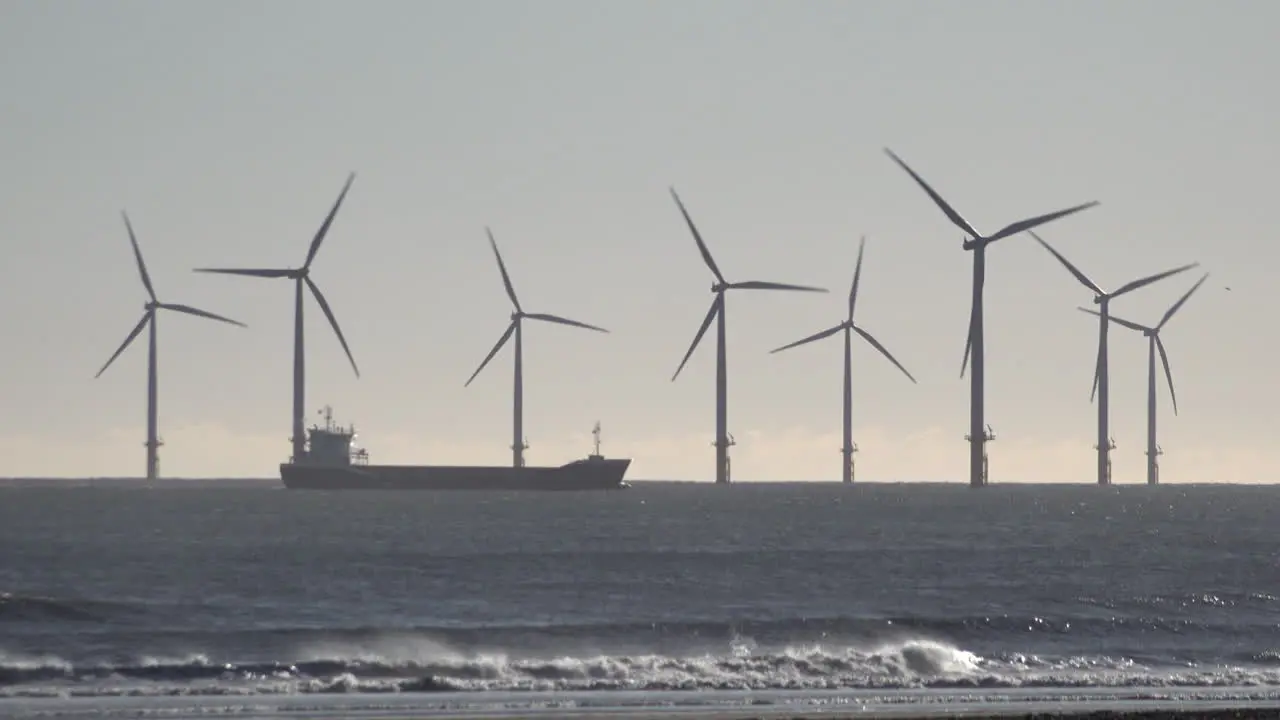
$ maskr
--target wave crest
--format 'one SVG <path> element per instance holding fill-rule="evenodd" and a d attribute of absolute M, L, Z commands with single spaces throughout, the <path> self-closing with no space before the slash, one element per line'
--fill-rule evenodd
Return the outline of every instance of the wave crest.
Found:
<path fill-rule="evenodd" d="M 939 640 L 918 638 L 872 646 L 835 648 L 819 644 L 797 645 L 769 651 L 745 649 L 749 643 L 740 641 L 726 652 L 675 656 L 653 654 L 514 657 L 500 652 L 463 654 L 437 642 L 419 646 L 409 641 L 352 647 L 318 646 L 287 662 L 215 662 L 200 654 L 182 658 L 143 658 L 129 663 L 77 666 L 55 658 L 19 658 L 0 655 L 0 695 L 159 693 L 186 695 L 229 694 L 634 690 L 809 690 L 1056 687 L 1065 688 L 1134 686 L 1171 687 L 1280 686 L 1280 670 L 1273 667 L 1151 668 L 1129 659 L 1102 656 L 1051 658 L 1014 654 L 986 658 Z"/>

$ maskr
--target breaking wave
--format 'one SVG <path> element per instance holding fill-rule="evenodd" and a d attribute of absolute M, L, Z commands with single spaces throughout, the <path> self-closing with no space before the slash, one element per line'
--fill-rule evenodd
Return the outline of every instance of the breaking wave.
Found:
<path fill-rule="evenodd" d="M 213 602 L 185 605 L 0 593 L 0 697 L 288 695 L 318 693 L 757 690 L 838 690 L 1170 688 L 1254 687 L 1280 693 L 1280 638 L 1275 621 L 1278 597 L 1256 593 L 1074 598 L 1077 610 L 1070 618 L 1016 614 L 954 616 L 701 618 L 666 621 L 420 625 L 415 627 L 312 627 L 248 621 L 243 608 L 224 608 Z M 1089 655 L 1089 649 L 1105 647 L 1108 654 Z"/>
<path fill-rule="evenodd" d="M 1273 658 L 1258 657 L 1258 666 L 1203 665 L 1155 666 L 1107 656 L 1050 658 L 1017 654 L 983 657 L 944 642 L 919 638 L 871 647 L 792 646 L 772 651 L 759 650 L 749 639 L 741 639 L 726 652 L 673 656 L 650 654 L 577 656 L 513 657 L 500 653 L 463 655 L 435 642 L 420 646 L 409 643 L 382 652 L 370 647 L 343 648 L 317 646 L 291 660 L 276 662 L 223 662 L 201 655 L 178 658 L 142 658 L 126 663 L 77 665 L 51 656 L 18 657 L 0 654 L 0 697 L 53 697 L 123 695 L 189 695 L 423 692 L 677 690 L 787 690 L 1152 687 L 1159 688 L 1280 687 L 1280 669 Z"/>

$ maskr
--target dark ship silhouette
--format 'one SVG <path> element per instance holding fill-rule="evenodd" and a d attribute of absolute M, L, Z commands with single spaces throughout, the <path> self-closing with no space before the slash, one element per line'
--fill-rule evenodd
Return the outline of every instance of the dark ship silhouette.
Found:
<path fill-rule="evenodd" d="M 476 466 L 424 465 L 370 465 L 368 451 L 354 445 L 355 426 L 343 427 L 334 422 L 331 407 L 322 410 L 325 426 L 313 425 L 308 431 L 307 445 L 302 456 L 280 465 L 281 478 L 286 488 L 317 490 L 475 490 L 498 491 L 531 490 L 610 490 L 630 487 L 623 479 L 631 462 L 631 458 L 606 458 L 600 454 L 600 424 L 593 427 L 594 451 L 589 457 L 558 466 Z"/>

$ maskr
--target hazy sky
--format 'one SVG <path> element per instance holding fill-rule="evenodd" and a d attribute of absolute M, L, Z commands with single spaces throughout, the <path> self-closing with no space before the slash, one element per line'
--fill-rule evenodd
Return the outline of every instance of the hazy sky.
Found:
<path fill-rule="evenodd" d="M 1277 2 L 1107 2 L 757 2 L 752 0 L 468 2 L 186 2 L 0 1 L 0 282 L 4 380 L 0 384 L 0 475 L 140 475 L 144 471 L 146 336 L 95 381 L 94 374 L 139 318 L 145 299 L 119 212 L 128 209 L 160 297 L 244 320 L 247 330 L 172 314 L 159 318 L 161 471 L 168 476 L 272 476 L 289 451 L 292 286 L 285 281 L 193 274 L 194 266 L 296 267 L 349 171 L 359 175 L 313 267 L 364 373 L 356 379 L 314 301 L 307 300 L 308 411 L 332 403 L 340 420 L 355 422 L 375 462 L 508 463 L 512 356 L 506 349 L 468 389 L 462 385 L 506 326 L 510 310 L 483 229 L 492 226 L 526 311 L 557 313 L 611 329 L 610 335 L 531 323 L 525 331 L 525 421 L 529 463 L 560 463 L 589 452 L 592 422 L 603 422 L 606 454 L 634 456 L 631 477 L 713 477 L 714 336 L 710 333 L 676 383 L 669 380 L 709 304 L 712 279 L 666 190 L 677 187 L 727 277 L 825 285 L 831 295 L 741 292 L 728 298 L 730 418 L 735 480 L 839 478 L 841 350 L 838 338 L 773 356 L 766 351 L 842 320 L 859 235 L 869 236 L 858 317 L 921 381 L 913 386 L 866 344 L 855 347 L 854 412 L 860 479 L 961 479 L 966 475 L 967 383 L 958 377 L 969 305 L 970 263 L 959 233 L 881 149 L 891 146 L 978 227 L 990 232 L 1010 221 L 1096 199 L 1102 206 L 1044 227 L 1042 235 L 1104 287 L 1195 260 L 1213 275 L 1165 330 L 1181 415 L 1160 388 L 1163 481 L 1275 482 L 1280 464 L 1274 269 L 1280 257 L 1272 212 L 1280 110 Z M 987 262 L 988 417 L 999 437 L 991 447 L 992 481 L 1093 481 L 1095 411 L 1089 400 L 1097 321 L 1075 310 L 1092 296 L 1025 234 L 994 245 Z M 1141 335 L 1114 327 L 1111 350 L 1115 482 L 1144 479 L 1146 344 Z M 1150 324 L 1197 279 L 1196 270 L 1114 301 L 1113 314 Z"/>

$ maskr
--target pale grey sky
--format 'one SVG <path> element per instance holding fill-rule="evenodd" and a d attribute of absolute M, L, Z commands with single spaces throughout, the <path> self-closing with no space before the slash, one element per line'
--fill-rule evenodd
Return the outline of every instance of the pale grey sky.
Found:
<path fill-rule="evenodd" d="M 1195 260 L 1213 276 L 1164 331 L 1178 388 L 1179 417 L 1160 388 L 1163 481 L 1275 482 L 1280 388 L 1272 379 L 1278 290 L 1266 278 L 1280 258 L 1269 212 L 1277 147 L 1280 3 L 1164 0 L 1113 2 L 758 2 L 749 0 L 484 2 L 118 2 L 10 0 L 0 4 L 0 239 L 4 380 L 0 385 L 0 475 L 141 475 L 144 467 L 146 337 L 96 381 L 93 375 L 140 316 L 145 298 L 118 212 L 128 209 L 160 297 L 244 320 L 247 330 L 180 316 L 160 318 L 161 471 L 170 476 L 271 476 L 288 453 L 292 298 L 288 282 L 192 274 L 194 266 L 297 266 L 349 170 L 360 174 L 313 267 L 364 372 L 357 381 L 313 301 L 307 304 L 309 410 L 331 402 L 341 420 L 356 422 L 375 462 L 508 462 L 512 355 L 505 350 L 468 389 L 462 385 L 503 329 L 510 310 L 483 229 L 492 225 L 525 309 L 560 314 L 612 329 L 609 335 L 532 324 L 525 333 L 525 422 L 531 463 L 559 463 L 587 453 L 592 422 L 603 421 L 606 454 L 634 456 L 632 477 L 707 479 L 713 475 L 714 343 L 710 335 L 675 383 L 669 380 L 709 303 L 711 279 L 666 190 L 675 185 L 728 277 L 826 285 L 833 294 L 739 293 L 729 301 L 730 420 L 736 480 L 838 478 L 841 346 L 833 340 L 772 356 L 766 351 L 840 321 L 860 234 L 869 236 L 858 317 L 921 381 L 913 386 L 868 346 L 855 348 L 855 430 L 862 479 L 964 479 L 967 385 L 958 375 L 968 310 L 970 262 L 958 232 L 881 150 L 891 146 L 981 230 L 1096 198 L 1102 206 L 1044 227 L 1042 235 L 1104 287 Z M 1089 400 L 1097 331 L 1087 292 L 1026 235 L 1000 242 L 989 254 L 987 292 L 988 417 L 1000 437 L 991 449 L 993 481 L 1092 481 L 1095 411 Z M 1113 328 L 1111 352 L 1115 481 L 1142 481 L 1147 349 L 1141 336 Z M 1114 314 L 1150 324 L 1197 279 L 1196 270 L 1115 301 Z"/>

